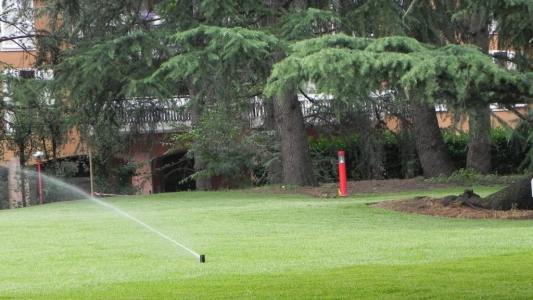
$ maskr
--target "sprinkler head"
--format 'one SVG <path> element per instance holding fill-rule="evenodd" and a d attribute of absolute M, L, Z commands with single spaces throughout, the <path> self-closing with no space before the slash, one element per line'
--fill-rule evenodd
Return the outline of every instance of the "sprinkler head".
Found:
<path fill-rule="evenodd" d="M 200 263 L 205 263 L 205 255 L 200 255 L 200 259 L 199 257 L 200 260 Z"/>

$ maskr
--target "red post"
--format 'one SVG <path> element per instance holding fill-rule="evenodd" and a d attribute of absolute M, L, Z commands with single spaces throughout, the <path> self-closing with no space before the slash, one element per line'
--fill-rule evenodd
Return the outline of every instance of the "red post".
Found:
<path fill-rule="evenodd" d="M 339 164 L 338 162 L 339 168 L 339 180 L 340 184 L 339 193 L 340 196 L 346 196 L 347 194 L 347 182 L 346 173 L 345 156 L 345 152 L 343 151 L 338 151 L 338 156 Z"/>
<path fill-rule="evenodd" d="M 40 156 L 37 160 L 38 172 L 38 176 L 39 194 L 39 202 L 42 206 L 43 202 L 42 187 L 41 170 L 41 163 Z"/>

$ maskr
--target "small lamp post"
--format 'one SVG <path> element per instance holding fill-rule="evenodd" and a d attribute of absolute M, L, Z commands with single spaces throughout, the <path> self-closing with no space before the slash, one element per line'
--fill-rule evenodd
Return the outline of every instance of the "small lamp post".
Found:
<path fill-rule="evenodd" d="M 43 202 L 42 188 L 41 169 L 41 160 L 43 153 L 42 151 L 38 151 L 32 156 L 36 159 L 38 170 L 38 178 L 39 196 L 39 202 L 42 206 Z"/>
<path fill-rule="evenodd" d="M 347 196 L 347 180 L 346 173 L 345 156 L 345 152 L 343 151 L 338 151 L 338 158 L 339 178 L 340 187 L 339 190 L 339 195 L 342 196 Z"/>

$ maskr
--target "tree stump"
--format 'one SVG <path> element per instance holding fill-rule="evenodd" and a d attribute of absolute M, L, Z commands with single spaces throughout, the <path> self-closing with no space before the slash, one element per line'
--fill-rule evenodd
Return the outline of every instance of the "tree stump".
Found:
<path fill-rule="evenodd" d="M 458 196 L 448 196 L 443 198 L 442 203 L 444 206 L 448 206 L 455 202 L 473 208 L 497 210 L 502 210 L 502 211 L 514 209 L 523 210 L 533 210 L 533 199 L 531 181 L 533 178 L 533 174 L 526 178 L 519 180 L 503 189 L 484 198 L 482 198 L 471 190 L 465 190 L 463 194 Z"/>

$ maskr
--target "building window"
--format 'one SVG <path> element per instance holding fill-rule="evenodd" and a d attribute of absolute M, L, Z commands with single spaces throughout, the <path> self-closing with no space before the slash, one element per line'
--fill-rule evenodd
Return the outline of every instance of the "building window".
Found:
<path fill-rule="evenodd" d="M 2 0 L 0 8 L 0 25 L 1 35 L 3 39 L 12 38 L 12 39 L 1 42 L 1 51 L 10 51 L 31 50 L 35 49 L 33 38 L 31 37 L 34 33 L 34 21 L 33 0 Z"/>

